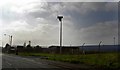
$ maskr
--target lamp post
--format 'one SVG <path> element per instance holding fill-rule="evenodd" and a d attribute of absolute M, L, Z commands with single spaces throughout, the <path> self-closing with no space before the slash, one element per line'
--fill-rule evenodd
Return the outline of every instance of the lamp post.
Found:
<path fill-rule="evenodd" d="M 12 46 L 12 38 L 13 36 L 11 34 L 10 39 L 10 46 Z"/>
<path fill-rule="evenodd" d="M 57 18 L 60 22 L 60 53 L 62 53 L 62 20 L 63 16 L 57 16 Z"/>

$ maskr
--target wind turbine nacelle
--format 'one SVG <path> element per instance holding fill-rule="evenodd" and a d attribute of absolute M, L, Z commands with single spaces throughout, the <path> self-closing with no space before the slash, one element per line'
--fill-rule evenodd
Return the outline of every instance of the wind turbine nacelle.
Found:
<path fill-rule="evenodd" d="M 58 21 L 62 21 L 63 16 L 57 16 L 57 18 L 60 20 Z"/>

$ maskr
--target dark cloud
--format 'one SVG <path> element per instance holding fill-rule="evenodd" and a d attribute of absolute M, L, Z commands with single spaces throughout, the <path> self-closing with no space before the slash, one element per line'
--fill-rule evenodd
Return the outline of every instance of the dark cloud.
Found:
<path fill-rule="evenodd" d="M 16 35 L 16 38 L 15 43 L 21 42 L 26 40 L 32 40 L 34 44 L 43 44 L 45 45 L 58 44 L 59 34 L 59 22 L 56 17 L 57 17 L 57 15 L 61 14 L 64 16 L 63 21 L 63 30 L 64 28 L 63 34 L 64 44 L 67 45 L 71 43 L 74 45 L 80 45 L 80 41 L 81 43 L 85 42 L 91 44 L 95 44 L 99 42 L 101 40 L 105 41 L 106 44 L 111 44 L 111 41 L 110 41 L 113 36 L 116 36 L 117 38 L 117 23 L 116 21 L 118 20 L 117 15 L 117 3 L 115 2 L 111 3 L 111 2 L 72 2 L 48 2 L 46 3 L 41 5 L 40 3 L 36 3 L 34 4 L 36 5 L 29 8 L 26 7 L 29 7 L 29 3 L 24 9 L 24 6 L 20 9 L 21 11 L 16 10 L 14 11 L 11 10 L 9 6 L 9 8 L 4 8 L 2 20 L 5 22 L 9 21 L 9 23 L 7 27 L 10 26 L 11 26 L 12 29 L 11 32 Z M 5 28 L 5 30 L 8 30 L 9 29 L 9 31 L 10 33 L 10 30 L 9 28 Z M 18 24 L 20 23 L 23 23 L 23 25 Z M 16 26 L 13 25 L 17 24 L 16 25 Z M 14 29 L 12 28 L 13 26 L 14 28 Z M 15 22 L 17 21 L 18 23 Z M 40 43 L 38 43 L 39 41 Z M 21 28 L 23 29 L 20 29 Z M 20 37 L 22 38 L 19 38 Z"/>

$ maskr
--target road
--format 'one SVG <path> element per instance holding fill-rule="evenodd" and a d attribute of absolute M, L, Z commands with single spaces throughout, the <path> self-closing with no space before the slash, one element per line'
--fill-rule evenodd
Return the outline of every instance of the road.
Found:
<path fill-rule="evenodd" d="M 103 69 L 96 68 L 89 66 L 81 64 L 77 65 L 78 64 L 73 64 L 65 63 L 61 62 L 53 61 L 42 59 L 40 57 L 36 57 L 30 56 L 31 57 L 26 56 L 22 57 L 24 56 L 19 56 L 11 54 L 2 54 L 2 61 L 1 59 L 2 63 L 1 62 L 0 64 L 2 64 L 2 70 L 107 70 L 103 68 Z"/>
<path fill-rule="evenodd" d="M 2 70 L 11 70 L 9 69 L 14 70 L 31 70 L 29 69 L 34 70 L 45 70 L 43 69 L 47 70 L 45 69 L 52 69 L 50 70 L 56 69 L 54 70 L 58 69 L 61 70 L 63 69 L 55 66 L 54 66 L 46 64 L 36 61 L 32 60 L 33 59 L 26 58 L 19 56 L 14 55 L 2 54 Z"/>
<path fill-rule="evenodd" d="M 32 57 L 34 56 L 27 57 L 29 56 L 25 57 L 27 56 L 22 57 L 24 56 L 19 56 L 11 54 L 2 54 L 2 70 L 84 70 L 82 69 L 87 70 L 91 67 L 82 64 L 80 65 L 66 63 L 53 61 L 48 60 L 40 59 L 40 57 Z"/>

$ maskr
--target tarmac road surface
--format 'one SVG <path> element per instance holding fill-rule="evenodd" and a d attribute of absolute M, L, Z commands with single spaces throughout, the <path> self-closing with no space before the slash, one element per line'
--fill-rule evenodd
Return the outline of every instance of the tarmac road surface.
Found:
<path fill-rule="evenodd" d="M 2 70 L 31 70 L 29 69 L 34 70 L 45 70 L 43 69 L 47 70 L 51 70 L 49 69 L 53 70 L 53 69 L 57 70 L 61 70 L 63 69 L 55 66 L 44 64 L 40 62 L 35 61 L 28 58 L 26 58 L 19 56 L 6 54 L 2 54 Z"/>

